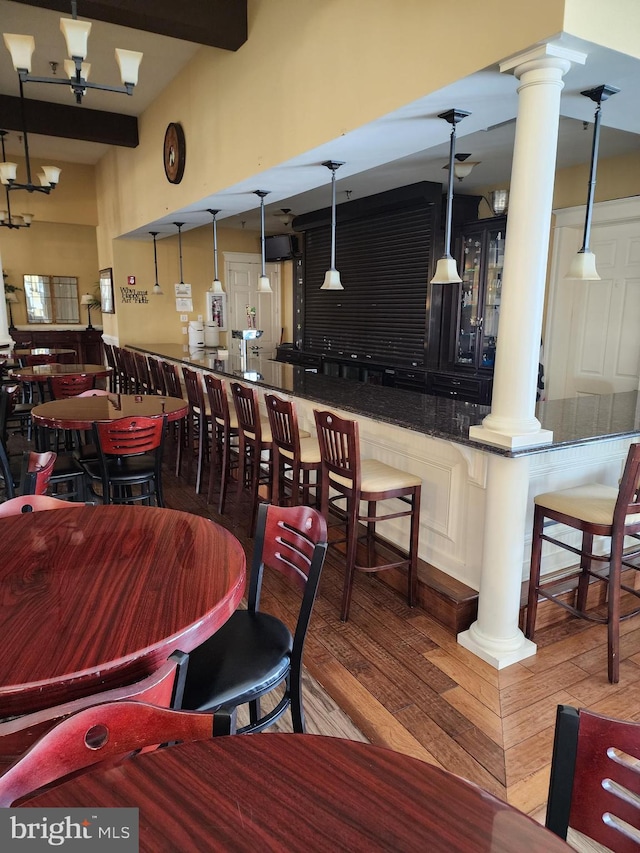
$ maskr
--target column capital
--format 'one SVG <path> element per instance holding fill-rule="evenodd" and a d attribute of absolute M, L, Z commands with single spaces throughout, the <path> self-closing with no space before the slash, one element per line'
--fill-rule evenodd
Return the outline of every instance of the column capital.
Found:
<path fill-rule="evenodd" d="M 526 71 L 543 68 L 556 68 L 560 70 L 562 76 L 568 71 L 572 64 L 584 65 L 587 58 L 586 53 L 568 48 L 556 43 L 545 43 L 503 60 L 500 64 L 500 71 L 504 73 L 512 71 L 518 79 Z"/>

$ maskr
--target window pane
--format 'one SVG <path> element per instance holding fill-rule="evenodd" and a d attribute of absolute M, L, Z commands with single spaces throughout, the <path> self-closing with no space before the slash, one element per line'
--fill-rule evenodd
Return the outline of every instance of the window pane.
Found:
<path fill-rule="evenodd" d="M 28 275 L 24 275 L 24 284 L 27 312 L 27 321 L 30 323 L 53 323 L 53 309 L 48 276 Z"/>
<path fill-rule="evenodd" d="M 80 323 L 79 313 L 77 277 L 69 277 L 53 276 L 52 278 L 55 303 L 56 322 L 63 323 Z"/>

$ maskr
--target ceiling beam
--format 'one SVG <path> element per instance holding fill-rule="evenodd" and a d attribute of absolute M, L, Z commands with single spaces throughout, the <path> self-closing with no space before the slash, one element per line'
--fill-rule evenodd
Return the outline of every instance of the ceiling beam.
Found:
<path fill-rule="evenodd" d="M 195 43 L 236 51 L 247 39 L 247 0 L 189 0 L 188 4 L 178 3 L 173 0 L 138 0 L 134 3 L 126 0 L 78 0 L 78 16 L 180 39 Z M 25 5 L 49 9 L 71 15 L 71 0 L 14 0 Z"/>
<path fill-rule="evenodd" d="M 137 117 L 85 108 L 80 110 L 74 106 L 57 104 L 24 98 L 26 126 L 28 133 L 39 134 L 133 148 L 139 144 Z M 0 125 L 2 129 L 23 132 L 23 127 L 20 106 L 20 98 L 0 94 Z"/>

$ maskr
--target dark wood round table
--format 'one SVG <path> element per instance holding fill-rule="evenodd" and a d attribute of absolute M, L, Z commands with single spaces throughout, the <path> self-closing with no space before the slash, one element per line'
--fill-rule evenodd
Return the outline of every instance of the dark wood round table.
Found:
<path fill-rule="evenodd" d="M 33 348 L 22 348 L 18 347 L 13 350 L 13 355 L 20 357 L 28 355 L 54 355 L 58 356 L 63 355 L 76 355 L 76 349 L 37 347 Z"/>
<path fill-rule="evenodd" d="M 478 787 L 450 773 L 399 753 L 354 741 L 309 735 L 268 733 L 248 736 L 233 736 L 177 746 L 132 758 L 115 767 L 91 770 L 21 805 L 38 809 L 53 807 L 75 808 L 138 807 L 141 853 L 200 853 L 204 851 L 328 851 L 416 851 L 420 853 L 566 853 L 572 848 L 532 819 Z"/>
<path fill-rule="evenodd" d="M 162 397 L 155 395 L 132 395 L 110 394 L 101 396 L 76 397 L 44 403 L 33 408 L 31 414 L 34 426 L 58 429 L 69 429 L 90 430 L 93 422 L 104 422 L 131 416 L 152 416 L 166 413 L 168 421 L 176 421 L 188 415 L 188 401 L 173 397 Z"/>
<path fill-rule="evenodd" d="M 39 512 L 0 519 L 2 554 L 0 562 L 0 621 L 2 625 L 3 653 L 0 657 L 0 718 L 31 712 L 101 690 L 138 680 L 153 672 L 175 649 L 188 652 L 214 633 L 236 609 L 245 590 L 245 552 L 235 536 L 206 518 L 169 509 L 121 505 L 99 505 Z"/>
<path fill-rule="evenodd" d="M 12 368 L 9 372 L 10 378 L 25 382 L 46 382 L 49 377 L 63 375 L 91 375 L 97 377 L 109 376 L 112 372 L 112 368 L 104 365 L 73 363 L 51 363 L 53 364 L 36 365 L 29 367 L 22 367 Z"/>

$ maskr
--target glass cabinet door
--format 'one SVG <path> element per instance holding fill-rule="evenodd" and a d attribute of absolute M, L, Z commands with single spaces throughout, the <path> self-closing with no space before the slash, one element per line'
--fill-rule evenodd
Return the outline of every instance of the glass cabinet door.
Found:
<path fill-rule="evenodd" d="M 462 281 L 460 295 L 460 303 L 458 316 L 457 345 L 454 360 L 455 365 L 476 366 L 478 344 L 478 335 L 481 329 L 482 321 L 480 302 L 481 269 L 482 253 L 482 234 L 474 234 L 464 237 L 461 277 Z"/>
<path fill-rule="evenodd" d="M 498 331 L 501 298 L 502 278 L 504 259 L 504 229 L 492 229 L 487 232 L 486 279 L 482 317 L 482 345 L 480 366 L 493 368 L 495 360 L 495 354 Z"/>

